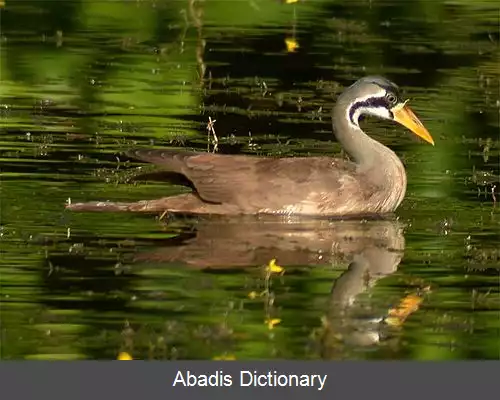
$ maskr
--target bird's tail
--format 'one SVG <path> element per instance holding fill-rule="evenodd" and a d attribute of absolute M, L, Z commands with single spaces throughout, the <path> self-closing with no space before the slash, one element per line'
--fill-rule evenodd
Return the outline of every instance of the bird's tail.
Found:
<path fill-rule="evenodd" d="M 223 207 L 222 205 L 203 202 L 198 196 L 192 193 L 187 193 L 173 196 L 150 200 L 143 200 L 131 203 L 100 201 L 80 203 L 67 204 L 65 208 L 72 211 L 105 212 L 143 212 L 147 213 L 164 212 L 187 214 L 229 214 L 235 211 L 230 207 Z"/>

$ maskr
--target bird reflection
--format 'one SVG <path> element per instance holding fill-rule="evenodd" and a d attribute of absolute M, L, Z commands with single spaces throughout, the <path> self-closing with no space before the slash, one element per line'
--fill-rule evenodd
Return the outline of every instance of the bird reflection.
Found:
<path fill-rule="evenodd" d="M 257 218 L 248 216 L 239 218 L 229 217 L 211 217 L 194 220 L 195 231 L 189 237 L 172 239 L 153 251 L 147 251 L 135 255 L 135 262 L 176 263 L 202 270 L 217 270 L 263 266 L 273 259 L 284 268 L 296 266 L 308 267 L 347 264 L 349 268 L 333 283 L 319 340 L 320 352 L 324 358 L 338 358 L 337 349 L 339 343 L 357 346 L 368 346 L 378 343 L 384 315 L 380 308 L 371 310 L 367 302 L 358 303 L 357 299 L 380 279 L 395 272 L 402 258 L 405 244 L 402 224 L 392 219 L 358 220 L 336 220 L 287 218 L 270 216 Z M 169 229 L 176 225 L 169 223 Z"/>

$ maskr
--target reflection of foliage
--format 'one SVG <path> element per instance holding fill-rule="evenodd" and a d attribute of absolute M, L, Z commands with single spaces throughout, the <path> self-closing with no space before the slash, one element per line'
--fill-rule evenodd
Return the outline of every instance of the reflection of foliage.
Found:
<path fill-rule="evenodd" d="M 11 40 L 2 49 L 2 98 L 21 98 L 11 106 L 29 105 L 31 98 L 49 100 L 60 108 L 73 109 L 92 114 L 87 120 L 94 120 L 93 124 L 98 126 L 114 124 L 132 124 L 145 133 L 163 136 L 169 133 L 164 126 L 176 122 L 179 127 L 183 125 L 186 135 L 191 124 L 181 123 L 176 116 L 194 113 L 197 101 L 192 90 L 196 69 L 189 66 L 193 63 L 195 42 L 183 48 L 183 43 L 193 36 L 189 29 L 190 23 L 176 6 L 167 1 L 157 10 L 151 2 L 86 1 L 64 3 L 72 5 L 59 8 L 53 6 L 59 2 L 50 1 L 22 2 L 12 5 L 3 20 L 3 34 Z M 18 52 L 15 37 L 18 32 L 17 27 L 8 22 L 18 20 L 31 21 L 36 14 L 41 15 L 41 21 L 22 37 L 36 44 L 24 52 Z M 87 122 L 81 129 L 86 130 L 89 126 Z M 64 20 L 58 19 L 64 10 Z"/>
<path fill-rule="evenodd" d="M 173 126 L 183 130 L 185 135 L 194 127 L 193 122 L 182 122 L 185 117 L 196 115 L 198 106 L 197 81 L 203 76 L 203 53 L 205 38 L 199 35 L 203 23 L 214 24 L 230 19 L 233 26 L 259 24 L 265 19 L 272 20 L 285 10 L 277 3 L 258 0 L 235 1 L 229 8 L 226 2 L 188 0 L 184 2 L 156 1 L 131 2 L 113 1 L 81 1 L 66 2 L 51 1 L 11 2 L 2 21 L 2 34 L 10 40 L 2 48 L 2 85 L 0 95 L 12 107 L 27 106 L 34 100 L 48 100 L 59 108 L 75 109 L 94 115 L 80 126 L 80 130 L 89 130 L 89 120 L 93 127 L 106 126 L 109 134 L 114 132 L 108 129 L 116 124 L 115 133 L 121 133 L 120 124 L 130 124 L 143 134 L 165 137 L 176 133 Z M 29 40 L 32 45 L 18 52 L 19 40 Z M 24 32 L 20 32 L 16 21 L 23 21 Z"/>

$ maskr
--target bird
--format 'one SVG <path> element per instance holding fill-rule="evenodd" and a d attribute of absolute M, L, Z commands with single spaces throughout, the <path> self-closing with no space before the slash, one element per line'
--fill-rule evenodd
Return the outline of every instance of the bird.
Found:
<path fill-rule="evenodd" d="M 333 132 L 350 159 L 323 156 L 281 157 L 189 151 L 184 149 L 137 149 L 126 153 L 132 158 L 156 165 L 160 170 L 179 175 L 186 179 L 192 190 L 188 192 L 156 199 L 127 203 L 105 201 L 67 204 L 66 208 L 79 211 L 111 211 L 156 212 L 195 215 L 265 215 L 331 217 L 346 217 L 394 213 L 405 197 L 407 182 L 405 167 L 395 152 L 366 134 L 360 126 L 360 117 L 373 116 L 381 119 L 395 121 L 434 146 L 434 139 L 402 97 L 398 85 L 381 76 L 367 76 L 358 80 L 342 92 L 332 110 Z"/>

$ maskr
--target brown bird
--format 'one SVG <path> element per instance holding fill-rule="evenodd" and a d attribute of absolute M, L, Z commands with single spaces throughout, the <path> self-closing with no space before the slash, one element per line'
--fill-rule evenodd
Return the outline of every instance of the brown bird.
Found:
<path fill-rule="evenodd" d="M 332 113 L 335 136 L 350 157 L 351 161 L 323 156 L 283 158 L 217 154 L 172 150 L 137 150 L 128 154 L 137 159 L 156 164 L 163 170 L 183 175 L 190 183 L 194 191 L 189 193 L 132 203 L 98 202 L 69 204 L 68 209 L 86 211 L 109 211 L 166 212 L 188 214 L 210 214 L 227 215 L 250 214 L 301 215 L 326 217 L 381 214 L 394 212 L 404 199 L 407 182 L 405 168 L 396 154 L 387 147 L 367 135 L 359 126 L 360 115 L 370 115 L 398 122 L 426 141 L 434 145 L 431 135 L 400 96 L 398 86 L 383 77 L 369 76 L 357 81 L 340 95 Z"/>

